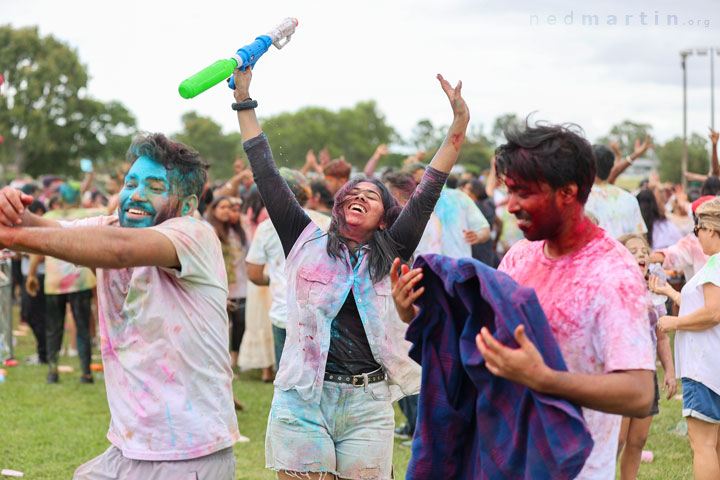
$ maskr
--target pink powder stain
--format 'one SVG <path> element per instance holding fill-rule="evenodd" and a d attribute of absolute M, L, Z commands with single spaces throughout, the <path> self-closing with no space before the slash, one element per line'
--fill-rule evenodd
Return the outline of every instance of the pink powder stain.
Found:
<path fill-rule="evenodd" d="M 164 372 L 166 376 L 166 380 L 168 383 L 173 382 L 175 381 L 174 376 L 175 372 L 171 373 L 164 365 L 160 367 L 163 372 Z"/>
<path fill-rule="evenodd" d="M 179 333 L 181 330 L 181 326 L 175 326 L 173 329 L 173 330 L 175 333 Z"/>

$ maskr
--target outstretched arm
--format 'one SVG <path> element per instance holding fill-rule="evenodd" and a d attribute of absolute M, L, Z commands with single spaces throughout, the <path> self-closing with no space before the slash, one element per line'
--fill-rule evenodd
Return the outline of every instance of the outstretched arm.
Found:
<path fill-rule="evenodd" d="M 120 268 L 145 266 L 179 267 L 180 263 L 173 244 L 165 235 L 150 228 L 124 228 L 105 226 L 100 227 L 50 228 L 8 227 L 0 225 L 0 248 L 7 248 L 17 251 L 51 256 L 68 262 L 93 268 Z"/>
<path fill-rule="evenodd" d="M 60 227 L 59 223 L 34 214 L 25 208 L 32 203 L 33 197 L 24 193 L 17 189 L 8 186 L 0 189 L 0 225 L 10 226 L 19 225 L 30 227 Z"/>
<path fill-rule="evenodd" d="M 439 73 L 437 77 L 450 102 L 453 113 L 453 120 L 443 143 L 431 162 L 418 186 L 396 221 L 388 231 L 393 240 L 400 246 L 398 252 L 403 260 L 408 260 L 417 247 L 430 217 L 439 198 L 448 175 L 457 160 L 465 135 L 469 119 L 469 112 L 466 104 L 461 94 L 462 82 L 458 82 L 457 86 L 453 88 Z"/>

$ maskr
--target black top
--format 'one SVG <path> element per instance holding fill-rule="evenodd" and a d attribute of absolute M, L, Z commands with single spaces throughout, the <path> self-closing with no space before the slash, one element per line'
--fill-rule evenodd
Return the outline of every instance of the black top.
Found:
<path fill-rule="evenodd" d="M 270 218 L 279 236 L 286 258 L 303 231 L 311 221 L 297 201 L 276 167 L 266 136 L 262 134 L 243 143 L 258 188 Z M 326 367 L 326 372 L 353 375 L 371 372 L 380 368 L 372 354 L 362 322 L 351 290 L 331 326 L 331 337 Z M 416 249 L 448 175 L 428 166 L 422 180 L 397 219 L 388 230 L 390 237 L 399 245 L 398 254 L 401 259 L 408 261 Z"/>

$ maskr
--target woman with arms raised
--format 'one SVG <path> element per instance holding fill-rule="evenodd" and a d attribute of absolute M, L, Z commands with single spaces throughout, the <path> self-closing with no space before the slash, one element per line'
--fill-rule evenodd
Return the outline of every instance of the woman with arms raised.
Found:
<path fill-rule="evenodd" d="M 389 272 L 394 258 L 398 257 L 408 262 L 418 243 L 464 140 L 469 117 L 468 109 L 461 95 L 461 82 L 454 88 L 438 74 L 438 79 L 451 104 L 454 117 L 446 138 L 407 205 L 402 209 L 381 181 L 355 177 L 337 192 L 329 231 L 325 233 L 315 226 L 296 201 L 275 166 L 268 142 L 257 121 L 249 91 L 252 72 L 235 72 L 235 105 L 244 144 L 258 188 L 281 241 L 286 258 L 288 297 L 287 337 L 275 383 L 275 390 L 266 437 L 266 466 L 278 472 L 280 478 L 391 479 L 394 420 L 392 401 L 419 391 L 420 369 L 407 355 L 409 343 L 404 340 L 405 325 L 399 319 L 390 294 Z"/>

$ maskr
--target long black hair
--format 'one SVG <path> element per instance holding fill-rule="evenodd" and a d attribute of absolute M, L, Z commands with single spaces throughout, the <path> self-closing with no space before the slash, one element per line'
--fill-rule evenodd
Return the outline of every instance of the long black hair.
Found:
<path fill-rule="evenodd" d="M 661 220 L 665 218 L 664 214 L 660 209 L 655 196 L 652 190 L 645 189 L 639 192 L 636 197 L 637 198 L 641 213 L 647 228 L 647 240 L 650 245 L 653 245 L 653 235 L 654 225 L 656 221 Z"/>
<path fill-rule="evenodd" d="M 380 180 L 358 176 L 349 181 L 336 193 L 331 222 L 328 231 L 328 238 L 326 250 L 331 258 L 345 258 L 342 249 L 343 243 L 354 256 L 357 249 L 350 246 L 350 240 L 340 234 L 340 226 L 345 225 L 344 206 L 350 193 L 359 183 L 366 182 L 375 185 L 379 191 L 384 210 L 381 220 L 385 225 L 384 229 L 377 229 L 367 243 L 369 250 L 368 259 L 370 276 L 374 284 L 381 281 L 390 271 L 394 259 L 399 256 L 399 245 L 392 239 L 387 230 L 396 220 L 402 210 L 401 206 Z"/>

